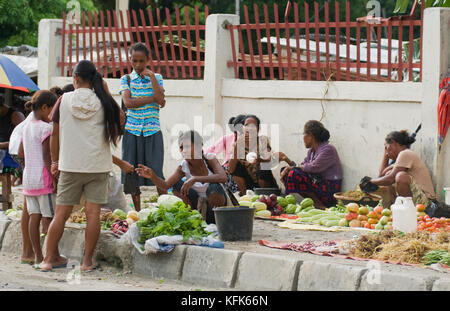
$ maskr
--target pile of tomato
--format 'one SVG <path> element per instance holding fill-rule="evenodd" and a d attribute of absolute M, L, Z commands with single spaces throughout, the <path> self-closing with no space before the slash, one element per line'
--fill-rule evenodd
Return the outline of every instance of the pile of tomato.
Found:
<path fill-rule="evenodd" d="M 435 217 L 431 218 L 427 215 L 422 216 L 418 217 L 418 231 L 422 231 L 425 230 L 431 233 L 437 233 L 441 231 L 445 231 L 450 232 L 450 219 L 445 217 L 437 218 Z"/>

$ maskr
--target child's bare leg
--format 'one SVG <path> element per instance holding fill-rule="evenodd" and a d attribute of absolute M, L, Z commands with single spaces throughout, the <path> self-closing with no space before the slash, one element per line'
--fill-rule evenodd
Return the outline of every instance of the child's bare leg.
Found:
<path fill-rule="evenodd" d="M 50 270 L 55 265 L 59 265 L 67 262 L 67 259 L 59 255 L 58 246 L 59 242 L 64 232 L 65 224 L 70 215 L 72 211 L 73 206 L 69 206 L 57 205 L 55 209 L 55 214 L 53 219 L 48 229 L 46 244 L 46 249 L 44 261 L 41 263 L 40 268 L 44 270 Z"/>
<path fill-rule="evenodd" d="M 141 209 L 141 200 L 140 195 L 132 195 L 132 198 L 135 210 L 138 211 L 142 210 Z"/>
<path fill-rule="evenodd" d="M 53 219 L 48 217 L 44 217 L 41 219 L 42 227 L 42 232 L 43 234 L 47 234 L 48 233 L 48 229 L 52 220 Z"/>
<path fill-rule="evenodd" d="M 244 178 L 236 176 L 233 176 L 233 178 L 235 181 L 238 187 L 241 196 L 246 194 L 247 187 L 246 189 L 246 183 Z"/>
<path fill-rule="evenodd" d="M 31 242 L 35 255 L 35 263 L 39 263 L 42 262 L 43 258 L 41 246 L 40 241 L 40 234 L 39 229 L 40 225 L 40 221 L 42 217 L 41 214 L 32 214 L 30 215 L 29 228 L 29 233 Z"/>
<path fill-rule="evenodd" d="M 209 196 L 208 201 L 209 205 L 211 208 L 216 207 L 222 207 L 226 205 L 226 199 L 222 194 L 218 193 L 213 193 Z"/>
<path fill-rule="evenodd" d="M 30 218 L 27 210 L 26 199 L 24 196 L 24 208 L 22 214 L 21 220 L 22 240 L 23 247 L 22 252 L 21 260 L 30 262 L 34 260 L 35 256 L 31 242 L 29 232 L 29 224 Z"/>
<path fill-rule="evenodd" d="M 100 233 L 100 221 L 99 221 L 101 205 L 99 204 L 95 204 L 90 202 L 86 202 L 86 209 L 85 211 L 87 220 L 87 224 L 85 232 L 85 253 L 82 264 L 81 269 L 83 271 L 88 270 L 93 268 L 93 256 L 94 252 Z"/>

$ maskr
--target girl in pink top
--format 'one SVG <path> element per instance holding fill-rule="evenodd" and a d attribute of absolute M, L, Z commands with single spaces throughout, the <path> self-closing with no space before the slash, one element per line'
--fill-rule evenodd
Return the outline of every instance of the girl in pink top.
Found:
<path fill-rule="evenodd" d="M 204 149 L 204 154 L 214 154 L 220 158 L 223 152 L 223 159 L 222 166 L 227 174 L 227 178 L 226 187 L 233 193 L 239 191 L 238 186 L 229 172 L 229 162 L 231 158 L 234 143 L 238 140 L 237 139 L 238 133 L 242 133 L 243 126 L 246 116 L 247 115 L 238 115 L 238 116 L 230 118 L 228 125 L 230 129 L 233 133 L 222 137 L 213 145 L 208 148 Z"/>
<path fill-rule="evenodd" d="M 30 216 L 29 227 L 29 232 L 30 238 L 35 255 L 35 264 L 42 262 L 43 258 L 40 242 L 40 236 L 39 227 L 42 218 L 43 233 L 45 234 L 54 215 L 55 199 L 53 178 L 50 172 L 51 163 L 49 138 L 52 133 L 52 126 L 49 119 L 49 114 L 57 100 L 57 96 L 53 93 L 45 90 L 41 90 L 34 94 L 31 100 L 26 103 L 26 109 L 32 109 L 34 113 L 34 117 L 24 126 L 22 140 L 19 151 L 19 156 L 23 156 L 25 160 L 25 167 L 23 177 L 23 193 L 26 197 L 27 211 Z"/>

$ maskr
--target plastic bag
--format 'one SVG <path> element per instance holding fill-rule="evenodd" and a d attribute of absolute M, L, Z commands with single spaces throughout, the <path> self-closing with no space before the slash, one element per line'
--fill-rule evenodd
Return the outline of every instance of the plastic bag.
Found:
<path fill-rule="evenodd" d="M 109 209 L 113 211 L 113 210 L 118 209 L 122 210 L 127 213 L 132 210 L 133 210 L 127 203 L 124 192 L 122 191 L 122 187 L 120 179 L 111 171 L 109 175 L 108 194 L 108 203 L 104 207 Z"/>

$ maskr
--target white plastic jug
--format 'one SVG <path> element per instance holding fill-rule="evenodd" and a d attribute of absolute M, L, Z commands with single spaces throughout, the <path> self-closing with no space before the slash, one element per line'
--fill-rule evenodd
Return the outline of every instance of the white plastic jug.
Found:
<path fill-rule="evenodd" d="M 413 202 L 411 197 L 401 197 L 399 196 L 391 207 L 392 214 L 393 220 L 393 229 L 406 233 L 417 232 L 417 210 Z"/>

